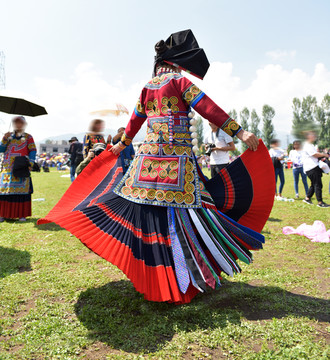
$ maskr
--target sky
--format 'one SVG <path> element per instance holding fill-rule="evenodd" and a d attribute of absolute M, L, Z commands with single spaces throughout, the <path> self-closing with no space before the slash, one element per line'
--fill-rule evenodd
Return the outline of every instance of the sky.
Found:
<path fill-rule="evenodd" d="M 92 0 L 0 0 L 0 51 L 5 52 L 6 89 L 0 93 L 10 95 L 21 96 L 46 107 L 49 115 L 28 119 L 29 125 L 27 130 L 39 141 L 48 137 L 68 133 L 80 133 L 86 130 L 91 119 L 90 111 L 111 107 L 116 102 L 122 102 L 131 112 L 143 86 L 151 77 L 155 43 L 177 31 L 191 28 L 209 58 L 211 66 L 204 80 L 191 79 L 227 112 L 234 108 L 239 112 L 245 106 L 256 109 L 260 116 L 263 104 L 270 104 L 276 111 L 274 122 L 276 132 L 282 136 L 291 131 L 292 99 L 313 94 L 320 102 L 326 93 L 330 92 L 330 49 L 329 45 L 330 25 L 330 0 L 307 1 L 303 0 L 243 0 L 165 1 L 159 2 L 143 0 Z M 115 129 L 126 124 L 129 119 L 128 115 L 117 118 L 107 118 L 107 128 Z M 0 112 L 0 133 L 7 132 L 10 117 Z"/>

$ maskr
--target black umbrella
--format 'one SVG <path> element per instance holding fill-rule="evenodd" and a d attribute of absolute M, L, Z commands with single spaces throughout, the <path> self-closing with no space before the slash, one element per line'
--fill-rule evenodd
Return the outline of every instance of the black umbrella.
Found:
<path fill-rule="evenodd" d="M 43 107 L 39 105 L 30 102 L 24 99 L 18 98 L 8 97 L 4 96 L 0 96 L 0 111 L 3 112 L 10 114 L 24 115 L 33 117 L 41 115 L 46 115 L 47 113 L 46 109 Z"/>

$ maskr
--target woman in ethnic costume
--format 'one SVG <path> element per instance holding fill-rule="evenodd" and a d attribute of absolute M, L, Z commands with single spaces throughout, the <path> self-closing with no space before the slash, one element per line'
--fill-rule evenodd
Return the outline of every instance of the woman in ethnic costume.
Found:
<path fill-rule="evenodd" d="M 104 127 L 104 121 L 100 119 L 94 119 L 96 120 L 92 120 L 90 125 L 89 132 L 84 136 L 83 143 L 83 155 L 85 159 L 88 155 L 89 151 L 92 150 L 93 146 L 98 143 L 102 143 L 105 144 L 105 140 L 103 135 Z"/>
<path fill-rule="evenodd" d="M 168 41 L 158 43 L 156 47 L 155 75 L 144 88 L 120 143 L 110 148 L 90 163 L 48 215 L 38 223 L 55 222 L 68 230 L 77 237 L 90 249 L 122 270 L 147 300 L 173 302 L 177 304 L 190 302 L 197 293 L 221 287 L 221 271 L 231 276 L 241 271 L 237 259 L 249 264 L 252 260 L 251 250 L 261 249 L 264 238 L 260 233 L 270 213 L 274 198 L 274 171 L 266 146 L 252 134 L 245 131 L 197 87 L 181 74 L 179 69 L 184 69 L 203 79 L 209 65 L 204 51 L 199 47 L 190 29 L 183 32 L 172 34 Z M 196 136 L 191 108 L 232 136 L 237 136 L 256 151 L 248 150 L 219 174 L 210 180 L 206 179 L 200 170 L 193 152 Z M 124 176 L 118 155 L 129 144 L 145 121 L 148 125 L 145 141 L 140 147 L 130 167 Z"/>
<path fill-rule="evenodd" d="M 24 131 L 27 124 L 25 118 L 22 116 L 16 116 L 12 120 L 14 130 L 13 134 L 9 132 L 4 135 L 0 144 L 0 152 L 4 153 L 1 169 L 0 176 L 0 222 L 2 222 L 6 219 L 14 219 L 19 218 L 20 221 L 25 221 L 26 217 L 31 216 L 31 195 L 33 191 L 31 177 L 26 177 L 18 178 L 13 175 L 13 168 L 15 156 L 28 156 L 31 166 L 31 168 L 35 161 L 36 153 L 36 147 L 32 136 Z"/>

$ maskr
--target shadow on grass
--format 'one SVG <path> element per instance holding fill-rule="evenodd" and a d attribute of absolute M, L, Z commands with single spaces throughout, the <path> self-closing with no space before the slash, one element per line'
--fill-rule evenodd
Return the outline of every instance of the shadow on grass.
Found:
<path fill-rule="evenodd" d="M 282 222 L 282 219 L 276 218 L 271 218 L 272 217 L 268 218 L 267 222 L 268 221 L 273 222 Z"/>
<path fill-rule="evenodd" d="M 328 303 L 324 300 L 300 295 L 296 295 L 277 287 L 259 286 L 252 286 L 244 283 L 223 281 L 223 286 L 220 290 L 197 296 L 190 304 L 180 306 L 164 303 L 157 303 L 145 301 L 142 295 L 136 292 L 128 280 L 115 281 L 98 288 L 91 288 L 81 293 L 75 307 L 76 314 L 81 323 L 91 331 L 89 335 L 93 340 L 103 342 L 114 348 L 123 350 L 127 352 L 153 352 L 162 348 L 178 331 L 190 332 L 200 329 L 213 329 L 226 327 L 228 323 L 240 324 L 242 316 L 250 320 L 267 320 L 291 315 L 300 317 L 304 316 L 321 321 L 325 321 L 327 317 L 326 311 Z"/>
<path fill-rule="evenodd" d="M 54 223 L 49 223 L 45 224 L 37 225 L 37 220 L 38 222 L 39 218 L 32 217 L 28 217 L 25 222 L 21 222 L 17 219 L 9 219 L 5 221 L 8 223 L 14 223 L 19 225 L 23 225 L 28 223 L 32 223 L 36 229 L 47 231 L 49 230 L 54 231 L 59 231 L 64 229 L 58 225 Z"/>
<path fill-rule="evenodd" d="M 58 225 L 54 223 L 49 223 L 37 225 L 36 221 L 34 225 L 37 228 L 35 229 L 46 231 L 59 231 L 64 230 L 63 228 Z"/>
<path fill-rule="evenodd" d="M 0 279 L 12 274 L 19 272 L 32 271 L 30 262 L 31 256 L 29 252 L 0 246 Z"/>

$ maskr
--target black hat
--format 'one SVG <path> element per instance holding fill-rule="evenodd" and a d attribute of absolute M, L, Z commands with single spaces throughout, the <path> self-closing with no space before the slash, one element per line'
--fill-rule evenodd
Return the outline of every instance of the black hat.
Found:
<path fill-rule="evenodd" d="M 192 31 L 190 29 L 171 34 L 171 35 L 165 42 L 162 40 L 158 42 L 155 46 L 156 53 L 154 67 L 154 77 L 155 75 L 157 65 L 164 62 L 179 68 L 201 79 L 203 79 L 210 65 L 205 53 L 203 49 L 199 47 L 196 39 Z"/>
<path fill-rule="evenodd" d="M 69 140 L 69 144 L 70 143 L 74 141 L 78 141 L 77 137 L 73 137 Z"/>

